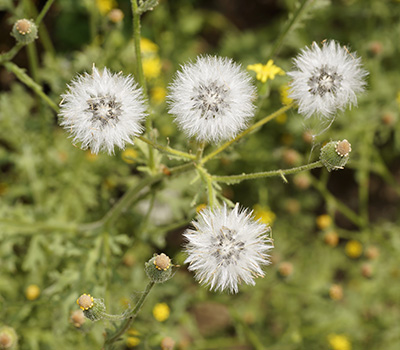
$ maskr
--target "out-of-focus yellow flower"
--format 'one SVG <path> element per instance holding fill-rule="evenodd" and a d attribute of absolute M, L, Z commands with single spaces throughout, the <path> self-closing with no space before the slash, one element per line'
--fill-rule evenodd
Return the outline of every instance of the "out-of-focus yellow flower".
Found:
<path fill-rule="evenodd" d="M 330 345 L 333 350 L 351 350 L 351 344 L 347 336 L 343 335 L 333 334 L 329 334 L 328 337 L 328 341 Z"/>
<path fill-rule="evenodd" d="M 136 150 L 132 148 L 127 148 L 122 152 L 121 157 L 123 161 L 129 164 L 133 164 L 138 156 L 138 154 Z"/>
<path fill-rule="evenodd" d="M 156 57 L 143 58 L 143 71 L 144 75 L 147 79 L 151 79 L 156 78 L 160 75 L 162 66 L 160 58 L 156 56 Z"/>
<path fill-rule="evenodd" d="M 153 311 L 153 315 L 156 320 L 160 322 L 162 322 L 169 318 L 170 313 L 170 309 L 168 305 L 165 303 L 158 303 L 154 306 Z"/>
<path fill-rule="evenodd" d="M 157 104 L 164 102 L 167 95 L 167 91 L 164 87 L 158 86 L 157 86 L 152 89 L 151 90 L 151 99 Z"/>
<path fill-rule="evenodd" d="M 279 67 L 275 65 L 274 66 L 273 60 L 269 60 L 266 65 L 259 63 L 247 66 L 247 69 L 256 72 L 257 76 L 256 75 L 257 80 L 259 80 L 264 83 L 269 79 L 273 80 L 274 79 L 276 75 L 285 75 L 285 72 Z"/>
<path fill-rule="evenodd" d="M 359 241 L 353 240 L 349 240 L 351 241 L 348 241 L 345 247 L 345 251 L 348 257 L 349 256 L 351 258 L 359 258 L 362 253 L 363 247 L 362 249 L 362 245 Z"/>
<path fill-rule="evenodd" d="M 111 11 L 117 5 L 115 0 L 96 0 L 96 3 L 97 7 L 102 15 L 105 15 Z"/>
<path fill-rule="evenodd" d="M 255 220 L 259 220 L 264 224 L 272 226 L 276 218 L 276 217 L 275 213 L 269 210 L 268 208 L 260 206 L 258 204 L 253 207 L 254 211 L 254 216 Z"/>
<path fill-rule="evenodd" d="M 196 213 L 198 213 L 207 207 L 207 205 L 203 203 L 201 204 L 199 204 L 196 208 Z"/>
<path fill-rule="evenodd" d="M 138 337 L 140 334 L 140 332 L 133 328 L 132 328 L 128 330 L 128 337 L 126 340 L 126 344 L 128 348 L 132 348 L 140 344 L 140 340 Z"/>
<path fill-rule="evenodd" d="M 41 293 L 39 286 L 36 285 L 36 284 L 32 284 L 28 286 L 25 291 L 25 295 L 27 299 L 32 301 L 37 299 L 40 295 L 40 291 Z"/>
<path fill-rule="evenodd" d="M 288 105 L 292 103 L 293 101 L 294 100 L 288 97 L 289 93 L 289 86 L 287 85 L 283 85 L 279 87 L 280 95 L 280 99 L 283 105 Z"/>
<path fill-rule="evenodd" d="M 98 155 L 93 153 L 89 150 L 85 152 L 85 157 L 88 161 L 93 162 L 97 160 L 98 159 Z"/>
<path fill-rule="evenodd" d="M 120 9 L 114 8 L 108 14 L 108 18 L 114 23 L 118 23 L 122 22 L 123 18 L 124 18 L 124 14 Z"/>
<path fill-rule="evenodd" d="M 282 114 L 281 114 L 275 118 L 276 122 L 280 124 L 284 124 L 287 120 L 287 115 L 288 114 L 284 113 Z"/>
<path fill-rule="evenodd" d="M 141 38 L 140 43 L 141 51 L 143 54 L 150 53 L 157 53 L 158 49 L 158 46 L 150 40 L 146 38 Z"/>
<path fill-rule="evenodd" d="M 331 232 L 327 232 L 324 236 L 324 242 L 328 245 L 332 247 L 336 247 L 339 241 L 339 237 L 337 233 L 334 231 L 329 231 Z"/>
<path fill-rule="evenodd" d="M 399 106 L 400 109 L 400 91 L 398 91 L 397 95 L 396 100 Z"/>
<path fill-rule="evenodd" d="M 316 218 L 316 222 L 319 229 L 323 230 L 329 227 L 332 223 L 332 219 L 329 215 L 325 214 L 324 214 L 322 215 L 321 215 Z"/>

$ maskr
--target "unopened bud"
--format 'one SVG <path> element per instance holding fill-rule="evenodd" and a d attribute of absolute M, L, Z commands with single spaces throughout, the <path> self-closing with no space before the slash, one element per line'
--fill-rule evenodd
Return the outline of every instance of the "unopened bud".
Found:
<path fill-rule="evenodd" d="M 170 258 L 163 253 L 159 255 L 156 255 L 148 261 L 145 265 L 145 269 L 146 273 L 152 282 L 158 283 L 162 283 L 166 281 L 172 277 L 172 266 Z"/>
<path fill-rule="evenodd" d="M 175 341 L 170 337 L 164 337 L 161 342 L 161 349 L 164 350 L 173 350 L 175 345 Z"/>
<path fill-rule="evenodd" d="M 77 303 L 83 311 L 84 316 L 92 321 L 97 321 L 102 319 L 108 316 L 105 312 L 106 310 L 104 303 L 102 299 L 93 298 L 90 294 L 83 294 L 77 299 Z"/>
<path fill-rule="evenodd" d="M 108 13 L 108 17 L 112 22 L 116 23 L 120 23 L 123 20 L 124 16 L 123 12 L 119 9 L 113 9 Z"/>
<path fill-rule="evenodd" d="M 2 326 L 1 328 L 0 326 L 0 349 L 5 349 L 9 350 L 16 349 L 17 347 L 18 337 L 14 329 L 10 327 L 6 326 Z"/>
<path fill-rule="evenodd" d="M 18 42 L 24 44 L 28 44 L 34 41 L 38 36 L 37 37 L 38 30 L 36 24 L 31 20 L 25 19 L 21 19 L 16 22 L 15 23 L 12 30 L 11 35 L 14 36 L 17 41 Z"/>
<path fill-rule="evenodd" d="M 290 276 L 293 272 L 293 264 L 289 262 L 282 262 L 279 267 L 279 269 L 278 269 L 281 276 L 286 277 Z"/>
<path fill-rule="evenodd" d="M 75 310 L 75 311 L 71 313 L 70 320 L 70 321 L 76 328 L 80 328 L 84 323 L 85 322 L 85 318 L 84 314 L 82 310 Z"/>
<path fill-rule="evenodd" d="M 321 149 L 320 158 L 321 161 L 328 171 L 343 169 L 349 159 L 349 154 L 351 151 L 351 144 L 345 139 L 342 141 L 332 141 L 328 143 Z"/>

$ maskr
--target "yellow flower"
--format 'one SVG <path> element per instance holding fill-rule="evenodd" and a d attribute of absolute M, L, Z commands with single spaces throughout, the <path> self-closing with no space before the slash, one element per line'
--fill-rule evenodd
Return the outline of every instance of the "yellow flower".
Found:
<path fill-rule="evenodd" d="M 161 61 L 159 57 L 151 57 L 147 58 L 143 58 L 143 70 L 144 76 L 148 79 L 156 78 L 160 75 L 161 69 L 162 68 Z"/>
<path fill-rule="evenodd" d="M 289 93 L 289 86 L 287 85 L 283 85 L 279 87 L 280 95 L 280 99 L 283 105 L 288 105 L 292 103 L 293 101 L 294 100 L 288 97 Z"/>
<path fill-rule="evenodd" d="M 138 154 L 136 150 L 132 148 L 127 148 L 122 152 L 121 157 L 123 161 L 129 164 L 133 164 L 138 156 Z"/>
<path fill-rule="evenodd" d="M 261 205 L 256 205 L 253 207 L 254 211 L 254 216 L 255 220 L 259 220 L 264 224 L 272 226 L 276 218 L 276 217 L 275 213 L 269 210 L 268 208 L 260 206 Z"/>
<path fill-rule="evenodd" d="M 108 13 L 115 7 L 116 7 L 116 1 L 114 0 L 96 0 L 96 3 L 97 7 L 102 15 L 106 15 Z"/>
<path fill-rule="evenodd" d="M 282 113 L 284 114 L 281 114 L 277 117 L 275 118 L 276 122 L 280 124 L 284 124 L 286 122 L 287 118 L 287 114 L 286 113 Z"/>
<path fill-rule="evenodd" d="M 153 101 L 157 104 L 164 102 L 167 95 L 167 92 L 165 88 L 160 86 L 155 86 L 151 91 L 151 97 Z"/>
<path fill-rule="evenodd" d="M 345 251 L 347 255 L 351 258 L 359 258 L 363 250 L 362 245 L 359 241 L 353 240 L 349 240 L 351 241 L 348 241 L 345 247 Z"/>
<path fill-rule="evenodd" d="M 342 286 L 337 284 L 333 284 L 330 288 L 329 291 L 329 295 L 332 300 L 342 300 L 343 298 L 343 290 Z"/>
<path fill-rule="evenodd" d="M 400 91 L 398 91 L 397 95 L 396 100 L 400 108 Z"/>
<path fill-rule="evenodd" d="M 332 223 L 332 219 L 329 215 L 325 214 L 324 214 L 322 215 L 321 215 L 316 218 L 316 222 L 319 229 L 323 230 L 329 227 Z"/>
<path fill-rule="evenodd" d="M 40 295 L 40 291 L 41 293 L 39 286 L 35 285 L 36 284 L 31 284 L 26 288 L 25 293 L 27 299 L 32 301 L 37 299 Z"/>
<path fill-rule="evenodd" d="M 199 204 L 196 208 L 196 213 L 198 213 L 207 207 L 207 205 L 203 203 L 201 204 Z"/>
<path fill-rule="evenodd" d="M 153 311 L 153 315 L 156 320 L 160 322 L 162 322 L 169 318 L 170 313 L 170 309 L 166 303 L 158 303 L 154 306 Z"/>
<path fill-rule="evenodd" d="M 329 334 L 328 337 L 328 341 L 330 345 L 333 350 L 351 350 L 351 344 L 347 336 L 343 335 L 333 334 Z"/>
<path fill-rule="evenodd" d="M 156 53 L 158 50 L 158 46 L 150 40 L 146 38 L 141 38 L 140 43 L 141 51 L 143 54 L 150 53 Z"/>
<path fill-rule="evenodd" d="M 132 348 L 140 344 L 140 339 L 136 337 L 129 336 L 126 341 L 126 344 L 128 348 Z"/>
<path fill-rule="evenodd" d="M 257 74 L 256 78 L 262 82 L 264 83 L 269 79 L 273 80 L 274 79 L 276 75 L 285 75 L 285 72 L 279 67 L 273 64 L 273 60 L 269 60 L 266 65 L 259 63 L 247 66 L 247 69 L 256 72 Z"/>

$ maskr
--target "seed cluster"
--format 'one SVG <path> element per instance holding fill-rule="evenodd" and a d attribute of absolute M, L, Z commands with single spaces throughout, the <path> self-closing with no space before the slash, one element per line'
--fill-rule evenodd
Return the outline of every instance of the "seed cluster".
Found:
<path fill-rule="evenodd" d="M 222 266 L 226 266 L 231 264 L 236 265 L 241 253 L 245 248 L 245 244 L 241 241 L 236 238 L 237 234 L 236 230 L 232 230 L 228 228 L 223 226 L 220 230 L 216 237 L 216 243 L 212 245 L 212 255 L 219 261 Z"/>
<path fill-rule="evenodd" d="M 315 70 L 313 75 L 309 78 L 308 83 L 309 89 L 308 91 L 313 95 L 318 95 L 322 97 L 327 93 L 334 93 L 340 88 L 343 77 L 335 71 L 335 69 L 327 65 L 323 65 L 322 67 Z"/>
<path fill-rule="evenodd" d="M 193 102 L 192 110 L 200 109 L 202 113 L 202 117 L 206 119 L 215 118 L 223 113 L 226 108 L 229 108 L 227 101 L 228 92 L 229 90 L 227 86 L 218 84 L 218 81 L 212 81 L 206 84 L 201 84 L 194 89 L 194 95 L 191 99 Z"/>
<path fill-rule="evenodd" d="M 116 100 L 115 96 L 91 96 L 91 98 L 87 101 L 88 107 L 86 111 L 90 112 L 92 115 L 92 122 L 100 122 L 100 126 L 104 127 L 111 122 L 115 125 L 117 123 L 122 112 L 121 106 L 122 104 Z"/>

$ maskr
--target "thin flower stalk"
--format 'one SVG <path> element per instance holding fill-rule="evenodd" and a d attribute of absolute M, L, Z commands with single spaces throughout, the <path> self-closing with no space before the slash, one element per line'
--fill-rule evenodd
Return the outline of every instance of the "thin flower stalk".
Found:
<path fill-rule="evenodd" d="M 233 183 L 238 183 L 244 180 L 250 180 L 254 179 L 270 177 L 279 176 L 283 177 L 284 181 L 285 181 L 284 175 L 289 175 L 299 173 L 299 172 L 311 170 L 317 168 L 323 167 L 322 161 L 316 161 L 316 162 L 301 166 L 289 169 L 283 169 L 271 171 L 253 173 L 249 174 L 245 174 L 225 176 L 215 176 L 217 175 L 212 176 L 212 180 L 218 182 Z"/>
<path fill-rule="evenodd" d="M 142 136 L 140 136 L 137 138 L 146 143 L 160 151 L 166 153 L 180 157 L 189 160 L 195 160 L 197 156 L 185 152 L 174 149 L 168 146 L 164 146 L 157 143 Z"/>
<path fill-rule="evenodd" d="M 248 134 L 258 128 L 284 113 L 296 105 L 292 103 L 283 107 L 271 114 L 262 119 L 245 130 L 239 134 L 233 139 L 226 142 L 209 154 L 202 159 L 200 164 L 204 164 L 208 161 L 212 159 L 218 154 L 220 153 L 232 144 Z"/>

